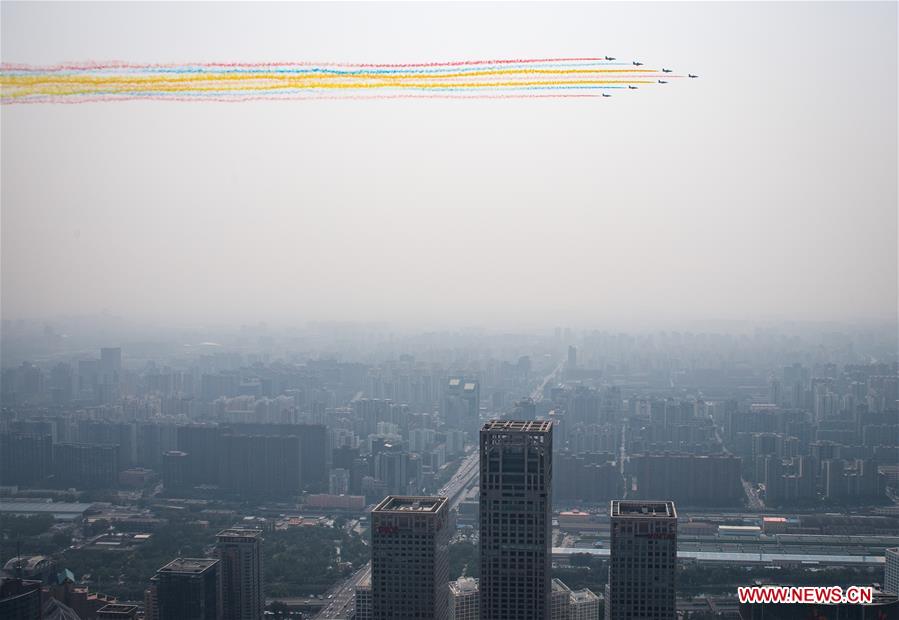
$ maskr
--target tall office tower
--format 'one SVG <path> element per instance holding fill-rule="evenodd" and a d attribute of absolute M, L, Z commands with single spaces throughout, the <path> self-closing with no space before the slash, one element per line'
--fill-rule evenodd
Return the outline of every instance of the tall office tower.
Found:
<path fill-rule="evenodd" d="M 568 369 L 575 369 L 577 366 L 577 349 L 573 344 L 568 347 L 567 361 L 567 365 Z"/>
<path fill-rule="evenodd" d="M 825 498 L 831 500 L 836 499 L 838 500 L 844 498 L 846 494 L 846 481 L 844 460 L 840 459 L 833 459 L 825 462 L 824 466 L 825 476 Z"/>
<path fill-rule="evenodd" d="M 187 482 L 189 461 L 189 455 L 185 452 L 174 450 L 164 452 L 162 459 L 162 480 L 164 489 L 168 493 L 184 490 L 189 486 Z"/>
<path fill-rule="evenodd" d="M 156 600 L 158 617 L 162 620 L 178 618 L 180 620 L 222 620 L 220 560 L 201 558 L 178 558 L 158 570 L 154 578 L 156 587 Z"/>
<path fill-rule="evenodd" d="M 372 534 L 372 579 L 373 619 L 388 620 L 396 618 L 429 618 L 445 620 L 448 612 L 449 574 L 448 545 L 451 534 L 449 524 L 449 505 L 446 497 L 388 496 L 371 512 Z"/>
<path fill-rule="evenodd" d="M 188 457 L 187 468 L 187 483 L 191 485 L 213 484 L 218 485 L 220 480 L 221 440 L 222 430 L 219 426 L 207 425 L 190 425 L 177 427 L 177 450 L 186 453 Z"/>
<path fill-rule="evenodd" d="M 546 620 L 550 613 L 551 576 L 552 423 L 545 421 L 494 420 L 484 424 L 480 434 L 480 597 L 481 618 L 488 619 Z"/>
<path fill-rule="evenodd" d="M 329 469 L 327 464 L 328 448 L 327 428 L 323 425 L 309 424 L 270 424 L 242 423 L 229 425 L 230 432 L 237 435 L 251 435 L 274 436 L 280 438 L 295 438 L 299 443 L 298 447 L 300 462 L 299 468 L 300 476 L 300 484 L 305 490 L 313 492 L 323 492 L 327 490 L 329 481 Z"/>
<path fill-rule="evenodd" d="M 100 367 L 104 370 L 117 373 L 121 371 L 121 348 L 100 348 Z"/>
<path fill-rule="evenodd" d="M 607 620 L 620 620 L 638 618 L 642 620 L 670 620 L 675 617 L 675 578 L 677 551 L 677 517 L 674 503 L 670 501 L 636 501 L 612 500 L 611 505 L 611 531 L 609 581 L 607 586 L 605 616 Z"/>
<path fill-rule="evenodd" d="M 595 593 L 585 587 L 581 590 L 572 591 L 570 597 L 570 605 L 569 620 L 600 620 L 600 599 Z"/>
<path fill-rule="evenodd" d="M 41 581 L 24 580 L 16 578 L 0 580 L 0 618 L 11 620 L 41 620 L 42 616 Z"/>
<path fill-rule="evenodd" d="M 294 497 L 300 494 L 302 489 L 302 472 L 300 439 L 295 436 L 224 434 L 220 439 L 222 450 L 220 472 L 220 483 L 221 487 L 243 498 L 283 498 Z"/>
<path fill-rule="evenodd" d="M 51 434 L 44 435 L 15 433 L 0 433 L 0 484 L 8 485 L 27 486 L 39 485 L 45 482 L 52 470 L 52 454 L 53 450 Z"/>
<path fill-rule="evenodd" d="M 899 547 L 885 549 L 885 564 L 884 591 L 893 594 L 899 594 Z"/>
<path fill-rule="evenodd" d="M 222 616 L 224 620 L 261 620 L 264 610 L 262 551 L 262 529 L 225 529 L 218 533 L 215 555 L 221 562 L 222 584 Z"/>
<path fill-rule="evenodd" d="M 477 433 L 480 426 L 480 386 L 478 380 L 459 377 L 454 377 L 449 380 L 444 392 L 444 401 L 443 414 L 445 423 L 450 427 L 468 432 L 473 436 Z"/>
<path fill-rule="evenodd" d="M 120 397 L 120 388 L 122 375 L 121 368 L 121 348 L 103 348 L 100 350 L 101 356 L 98 366 L 98 382 L 95 388 L 100 401 L 104 403 L 109 403 L 117 401 Z"/>
<path fill-rule="evenodd" d="M 107 488 L 115 486 L 118 480 L 119 445 L 62 443 L 54 445 L 54 473 L 56 483 L 77 488 Z"/>
<path fill-rule="evenodd" d="M 405 495 L 410 476 L 408 470 L 409 455 L 399 445 L 385 444 L 382 450 L 374 457 L 374 470 L 375 478 L 381 481 L 385 484 L 388 493 L 400 495 Z"/>
<path fill-rule="evenodd" d="M 354 591 L 354 620 L 372 620 L 373 616 L 372 587 L 371 581 L 372 577 L 369 569 L 362 577 L 357 584 Z"/>
<path fill-rule="evenodd" d="M 462 577 L 457 580 L 449 583 L 449 620 L 479 620 L 480 616 L 479 595 L 478 580 L 470 577 Z"/>
<path fill-rule="evenodd" d="M 571 590 L 560 579 L 554 578 L 551 583 L 550 614 L 550 620 L 569 620 L 570 614 L 570 600 Z"/>
<path fill-rule="evenodd" d="M 158 581 L 155 576 L 149 581 L 151 582 L 148 587 L 144 592 L 144 620 L 160 620 L 158 602 L 158 589 L 157 585 Z"/>

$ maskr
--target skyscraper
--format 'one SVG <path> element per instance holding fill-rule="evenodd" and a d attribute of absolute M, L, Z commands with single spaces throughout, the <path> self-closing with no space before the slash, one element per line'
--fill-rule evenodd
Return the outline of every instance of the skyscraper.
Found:
<path fill-rule="evenodd" d="M 470 577 L 461 577 L 460 579 L 450 582 L 449 587 L 450 591 L 449 600 L 449 620 L 479 620 L 480 616 L 479 597 L 478 580 Z"/>
<path fill-rule="evenodd" d="M 445 388 L 443 414 L 445 423 L 452 428 L 463 430 L 473 437 L 478 431 L 480 424 L 480 385 L 477 380 L 463 377 L 452 377 Z"/>
<path fill-rule="evenodd" d="M 372 595 L 371 574 L 369 573 L 355 586 L 355 611 L 354 620 L 372 620 Z"/>
<path fill-rule="evenodd" d="M 118 482 L 118 461 L 119 445 L 60 443 L 53 446 L 55 483 L 80 488 L 107 488 L 112 487 Z"/>
<path fill-rule="evenodd" d="M 262 531 L 257 529 L 235 529 L 225 529 L 218 533 L 215 554 L 221 563 L 222 583 L 223 620 L 261 620 L 264 610 L 262 551 Z"/>
<path fill-rule="evenodd" d="M 181 620 L 221 620 L 220 560 L 203 558 L 178 558 L 158 570 L 154 579 L 156 583 L 156 601 L 159 619 L 177 618 Z"/>
<path fill-rule="evenodd" d="M 41 611 L 41 582 L 12 578 L 0 580 L 0 617 L 11 620 L 39 620 L 43 617 Z"/>
<path fill-rule="evenodd" d="M 620 620 L 636 618 L 643 620 L 669 620 L 675 617 L 675 577 L 677 550 L 677 518 L 674 503 L 670 501 L 635 501 L 613 500 L 611 504 L 611 533 L 609 579 L 606 595 L 605 616 L 607 620 Z"/>
<path fill-rule="evenodd" d="M 551 582 L 550 620 L 570 620 L 570 601 L 571 591 L 566 584 L 559 579 L 555 578 Z"/>
<path fill-rule="evenodd" d="M 50 435 L 44 435 L 17 433 L 0 433 L 0 484 L 25 486 L 34 485 L 39 485 L 45 482 L 52 470 L 52 454 L 53 450 L 52 439 Z"/>
<path fill-rule="evenodd" d="M 893 594 L 899 594 L 899 547 L 885 549 L 885 566 L 884 591 Z"/>
<path fill-rule="evenodd" d="M 423 497 L 387 496 L 372 512 L 372 587 L 373 619 L 378 620 L 390 620 L 396 618 L 423 618 L 445 620 L 448 613 L 449 573 L 448 545 L 451 534 L 449 526 L 449 506 L 446 497 Z"/>
<path fill-rule="evenodd" d="M 495 420 L 485 424 L 480 433 L 480 604 L 482 618 L 492 620 L 547 620 L 550 614 L 552 439 L 552 423 L 545 421 L 521 421 Z"/>
<path fill-rule="evenodd" d="M 600 616 L 600 599 L 595 593 L 585 587 L 581 590 L 572 591 L 570 597 L 570 607 L 569 620 L 599 620 Z"/>

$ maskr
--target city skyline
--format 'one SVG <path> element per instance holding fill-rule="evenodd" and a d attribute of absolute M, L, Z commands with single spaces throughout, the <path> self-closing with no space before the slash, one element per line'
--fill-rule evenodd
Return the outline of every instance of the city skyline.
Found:
<path fill-rule="evenodd" d="M 0 613 L 3 620 L 289 620 L 728 620 L 899 617 L 899 3 L 878 1 L 340 2 L 127 2 L 2 0 L 0 8 Z"/>

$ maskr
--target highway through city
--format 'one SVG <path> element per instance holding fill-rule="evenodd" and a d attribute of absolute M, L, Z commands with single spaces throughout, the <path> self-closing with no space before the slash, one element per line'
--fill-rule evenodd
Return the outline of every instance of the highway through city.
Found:
<path fill-rule="evenodd" d="M 348 578 L 331 589 L 327 596 L 327 604 L 315 618 L 323 620 L 334 620 L 345 619 L 349 617 L 354 608 L 354 596 L 357 585 L 371 578 L 371 563 L 369 562 L 355 572 Z M 465 491 L 477 483 L 479 471 L 479 451 L 476 447 L 471 453 L 466 456 L 453 476 L 446 485 L 438 491 L 439 495 L 447 497 L 450 505 L 450 509 L 455 509 L 465 495 Z M 542 381 L 531 394 L 531 398 L 536 402 L 542 401 L 545 387 L 560 374 L 564 366 L 564 361 L 558 364 Z"/>
<path fill-rule="evenodd" d="M 565 363 L 563 359 L 548 375 L 546 375 L 541 383 L 535 388 L 531 394 L 531 399 L 537 402 L 542 401 L 545 387 L 559 375 L 560 375 Z"/>
<path fill-rule="evenodd" d="M 354 597 L 356 586 L 370 578 L 371 572 L 371 563 L 369 562 L 344 581 L 328 591 L 327 606 L 315 617 L 323 620 L 327 619 L 334 620 L 348 618 L 354 607 Z M 476 483 L 478 474 L 478 450 L 473 450 L 462 462 L 457 471 L 447 484 L 438 491 L 439 495 L 446 496 L 450 504 L 450 509 L 454 509 L 465 495 L 466 490 Z"/>

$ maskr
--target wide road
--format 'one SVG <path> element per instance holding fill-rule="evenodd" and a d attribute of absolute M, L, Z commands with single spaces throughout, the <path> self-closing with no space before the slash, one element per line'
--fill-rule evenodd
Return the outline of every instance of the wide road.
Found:
<path fill-rule="evenodd" d="M 353 609 L 356 586 L 370 579 L 371 571 L 370 561 L 354 573 L 349 578 L 330 590 L 328 594 L 327 605 L 314 617 L 324 619 L 343 619 L 348 618 L 350 613 Z"/>
<path fill-rule="evenodd" d="M 314 617 L 324 620 L 328 619 L 333 620 L 348 618 L 354 607 L 355 587 L 366 580 L 370 579 L 371 571 L 371 563 L 369 562 L 344 581 L 340 583 L 328 592 L 327 606 Z M 465 495 L 465 491 L 477 482 L 479 472 L 478 465 L 478 451 L 475 450 L 462 461 L 457 471 L 447 484 L 439 491 L 440 495 L 447 497 L 450 504 L 450 509 L 455 508 Z"/>
<path fill-rule="evenodd" d="M 531 394 L 531 398 L 536 402 L 539 402 L 543 400 L 543 395 L 546 385 L 555 379 L 561 373 L 566 361 L 562 360 L 548 375 L 545 376 L 543 380 L 534 390 Z"/>
<path fill-rule="evenodd" d="M 353 610 L 355 589 L 358 584 L 371 577 L 371 563 L 369 562 L 348 578 L 331 589 L 328 593 L 328 604 L 315 618 L 323 620 L 335 620 L 348 618 Z M 477 446 L 462 462 L 456 472 L 447 484 L 438 491 L 439 495 L 447 497 L 450 504 L 450 509 L 456 508 L 465 495 L 465 491 L 478 481 L 479 469 L 478 465 L 479 453 Z M 531 394 L 531 398 L 536 402 L 542 401 L 545 386 L 556 378 L 561 372 L 564 366 L 563 360 L 547 375 Z"/>

